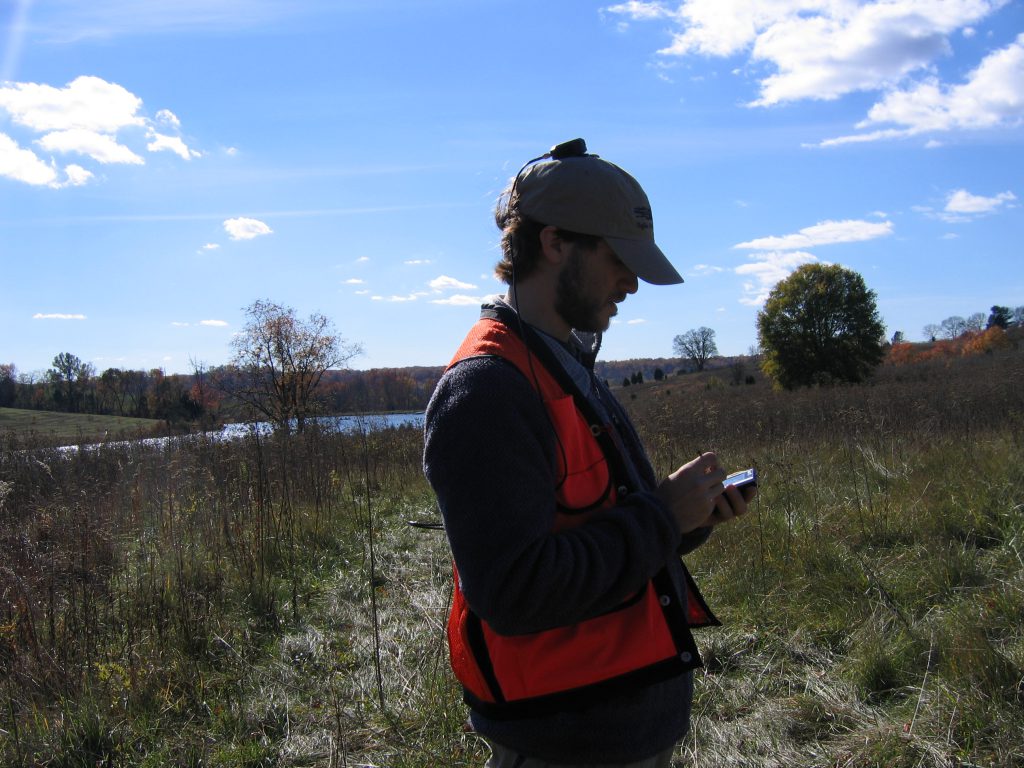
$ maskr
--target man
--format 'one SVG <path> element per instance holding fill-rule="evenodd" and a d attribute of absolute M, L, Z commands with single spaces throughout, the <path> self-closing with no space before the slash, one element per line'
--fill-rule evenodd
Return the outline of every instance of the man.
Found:
<path fill-rule="evenodd" d="M 456 586 L 448 628 L 451 662 L 469 703 L 472 724 L 493 748 L 489 768 L 560 766 L 668 766 L 674 747 L 688 729 L 693 670 L 701 663 L 689 628 L 716 623 L 679 557 L 704 542 L 713 526 L 744 514 L 753 492 L 722 487 L 726 474 L 713 453 L 705 453 L 661 480 L 656 477 L 628 416 L 592 370 L 602 335 L 624 299 L 638 290 L 638 278 L 655 285 L 683 282 L 654 241 L 652 214 L 645 193 L 629 173 L 592 154 L 578 138 L 527 164 L 499 200 L 495 219 L 502 232 L 503 258 L 495 271 L 510 286 L 506 296 L 489 301 L 434 391 L 426 416 L 424 470 L 437 496 L 455 562 Z"/>

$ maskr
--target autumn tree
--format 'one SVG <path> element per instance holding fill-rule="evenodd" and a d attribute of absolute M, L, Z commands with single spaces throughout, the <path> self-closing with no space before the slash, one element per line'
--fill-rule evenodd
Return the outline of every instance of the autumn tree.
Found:
<path fill-rule="evenodd" d="M 860 275 L 837 265 L 808 264 L 799 268 L 774 288 L 757 318 L 759 342 L 763 352 L 762 370 L 778 385 L 787 389 L 832 381 L 857 382 L 865 379 L 884 357 L 882 343 L 884 328 L 878 316 L 874 292 L 868 289 Z"/>
<path fill-rule="evenodd" d="M 683 334 L 676 336 L 673 341 L 673 347 L 677 356 L 690 359 L 696 367 L 697 371 L 702 371 L 708 359 L 719 354 L 715 340 L 715 330 L 703 326 L 696 329 L 689 330 Z"/>
<path fill-rule="evenodd" d="M 314 393 L 325 372 L 330 369 L 345 367 L 349 360 L 361 352 L 360 345 L 347 342 L 337 335 L 330 320 L 322 314 L 314 313 L 306 320 L 299 319 L 293 309 L 267 300 L 258 300 L 245 309 L 248 321 L 243 330 L 232 342 L 234 353 L 232 360 L 240 375 L 239 386 L 231 393 L 263 415 L 284 432 L 290 431 L 293 421 L 297 431 L 302 431 L 315 406 Z"/>

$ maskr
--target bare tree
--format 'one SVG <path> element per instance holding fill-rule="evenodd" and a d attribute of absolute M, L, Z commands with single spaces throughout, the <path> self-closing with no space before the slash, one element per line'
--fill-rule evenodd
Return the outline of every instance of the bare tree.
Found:
<path fill-rule="evenodd" d="M 948 339 L 956 339 L 968 330 L 967 322 L 962 316 L 950 316 L 943 320 L 940 325 L 942 334 Z"/>
<path fill-rule="evenodd" d="M 987 317 L 984 313 L 974 313 L 965 319 L 966 331 L 979 332 L 985 329 Z"/>
<path fill-rule="evenodd" d="M 696 329 L 692 329 L 683 334 L 676 336 L 673 341 L 673 347 L 677 356 L 689 358 L 695 364 L 698 371 L 702 371 L 709 357 L 719 355 L 715 341 L 715 330 L 703 326 Z"/>
<path fill-rule="evenodd" d="M 248 320 L 244 330 L 231 341 L 234 352 L 232 362 L 240 374 L 241 384 L 232 393 L 267 418 L 283 431 L 289 432 L 294 421 L 297 431 L 302 431 L 315 406 L 314 393 L 326 370 L 345 367 L 350 359 L 362 352 L 358 344 L 348 343 L 337 335 L 331 322 L 326 316 L 315 312 L 305 321 L 297 318 L 294 309 L 266 300 L 258 300 L 245 309 Z"/>

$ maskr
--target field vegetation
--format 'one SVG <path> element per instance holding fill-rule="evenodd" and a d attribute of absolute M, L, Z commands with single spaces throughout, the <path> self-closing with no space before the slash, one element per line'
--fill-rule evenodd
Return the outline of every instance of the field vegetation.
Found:
<path fill-rule="evenodd" d="M 421 434 L 410 429 L 375 429 L 369 421 L 362 432 L 341 435 L 318 432 L 220 442 L 197 436 L 160 446 L 118 443 L 72 453 L 42 449 L 6 433 L 0 456 L 0 763 L 12 766 L 481 766 L 487 749 L 464 725 L 465 711 L 447 666 L 443 627 L 452 578 L 443 533 L 407 524 L 438 519 L 420 468 Z M 705 372 L 617 390 L 633 413 L 659 471 L 666 472 L 703 450 L 716 449 L 730 467 L 757 466 L 762 488 L 751 516 L 721 530 L 688 561 L 723 626 L 698 633 L 707 666 L 697 676 L 693 730 L 676 755 L 677 766 L 953 767 L 1024 766 L 1024 354 L 1011 347 L 969 357 L 933 358 L 881 368 L 868 384 L 777 392 L 752 372 Z"/>
<path fill-rule="evenodd" d="M 59 412 L 0 407 L 0 434 L 16 434 L 21 439 L 35 445 L 51 445 L 55 446 L 131 438 L 154 435 L 163 431 L 163 423 L 154 419 L 82 413 L 74 414 Z"/>

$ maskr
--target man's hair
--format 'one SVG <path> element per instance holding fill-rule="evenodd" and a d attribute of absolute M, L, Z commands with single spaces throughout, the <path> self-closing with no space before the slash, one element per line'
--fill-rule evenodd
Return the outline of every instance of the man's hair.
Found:
<path fill-rule="evenodd" d="M 514 277 L 518 280 L 524 279 L 534 271 L 539 261 L 541 252 L 540 232 L 548 225 L 523 216 L 518 209 L 518 197 L 512 198 L 511 188 L 504 190 L 499 198 L 495 210 L 495 223 L 502 233 L 501 238 L 502 258 L 495 267 L 495 274 L 505 283 L 511 285 Z M 599 236 L 574 232 L 558 228 L 557 233 L 560 238 L 571 243 L 577 243 L 588 250 L 594 249 L 603 239 Z"/>

